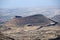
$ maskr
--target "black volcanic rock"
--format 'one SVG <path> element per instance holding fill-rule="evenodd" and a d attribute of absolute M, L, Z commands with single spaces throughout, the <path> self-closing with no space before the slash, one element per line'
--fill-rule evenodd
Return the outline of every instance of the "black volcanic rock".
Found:
<path fill-rule="evenodd" d="M 35 14 L 37 15 L 26 16 L 28 17 L 23 17 L 15 16 L 13 19 L 6 23 L 7 26 L 8 24 L 12 26 L 12 25 L 16 25 L 23 26 L 27 24 L 32 24 L 33 26 L 42 25 L 50 24 L 51 22 L 49 19 L 44 16 L 40 14 Z"/>
<path fill-rule="evenodd" d="M 15 18 L 22 18 L 22 16 L 15 16 Z"/>

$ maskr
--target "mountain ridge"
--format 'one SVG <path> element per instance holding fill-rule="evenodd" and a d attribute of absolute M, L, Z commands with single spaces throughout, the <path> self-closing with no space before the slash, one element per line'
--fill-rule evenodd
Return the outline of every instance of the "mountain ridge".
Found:
<path fill-rule="evenodd" d="M 29 24 L 37 26 L 35 25 L 43 25 L 51 23 L 51 22 L 48 18 L 41 14 L 37 14 L 35 15 L 28 16 L 26 17 L 16 18 L 16 16 L 8 22 L 7 21 L 6 25 L 10 24 L 11 25 L 17 25 L 22 26 L 20 25 L 25 25 Z"/>

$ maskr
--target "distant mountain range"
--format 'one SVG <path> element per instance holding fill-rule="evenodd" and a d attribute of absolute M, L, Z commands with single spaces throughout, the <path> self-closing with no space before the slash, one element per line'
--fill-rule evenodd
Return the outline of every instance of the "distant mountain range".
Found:
<path fill-rule="evenodd" d="M 20 16 L 24 17 L 37 14 L 41 14 L 49 18 L 54 17 L 54 15 L 60 14 L 60 9 L 58 8 L 22 8 L 10 9 L 6 9 L 0 8 L 0 24 L 4 23 L 4 22 L 8 21 L 12 18 L 17 15 Z"/>
<path fill-rule="evenodd" d="M 7 26 L 17 26 L 15 25 L 19 26 L 23 26 L 29 24 L 34 25 L 32 26 L 44 25 L 50 24 L 52 21 L 51 21 L 46 17 L 40 14 L 36 14 L 36 15 L 27 16 L 27 17 L 16 16 L 12 19 L 6 23 L 4 24 Z"/>
<path fill-rule="evenodd" d="M 11 19 L 11 16 L 0 16 L 0 24 L 3 24 Z"/>
<path fill-rule="evenodd" d="M 15 15 L 22 16 L 28 16 L 36 14 L 42 14 L 46 16 L 47 17 L 52 17 L 57 14 L 60 14 L 60 9 L 58 8 L 22 8 L 10 9 L 4 9 L 0 8 L 0 15 L 3 16 L 17 16 Z"/>

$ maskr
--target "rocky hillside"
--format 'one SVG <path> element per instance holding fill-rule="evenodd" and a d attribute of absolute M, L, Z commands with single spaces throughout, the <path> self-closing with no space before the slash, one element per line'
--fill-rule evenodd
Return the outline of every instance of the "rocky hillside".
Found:
<path fill-rule="evenodd" d="M 7 33 L 7 37 L 8 36 L 15 39 L 16 40 L 60 40 L 60 27 L 56 26 L 53 27 L 44 27 L 38 30 L 31 30 L 33 27 L 30 28 L 30 30 L 28 30 L 24 28 L 23 29 L 20 27 L 18 28 L 17 26 L 16 28 L 14 27 L 10 30 L 5 30 L 1 32 L 4 33 L 6 35 Z M 36 25 L 36 27 L 37 27 L 37 26 Z M 25 31 L 26 30 L 28 31 Z"/>
<path fill-rule="evenodd" d="M 14 40 L 14 38 L 11 38 L 6 36 L 0 32 L 0 40 Z"/>
<path fill-rule="evenodd" d="M 12 38 L 13 40 L 60 40 L 60 26 L 58 26 L 54 24 L 51 24 L 52 23 L 52 20 L 50 20 L 44 16 L 40 14 L 36 14 L 37 15 L 27 16 L 27 17 L 16 16 L 12 19 L 6 23 L 5 23 L 3 27 L 1 27 L 1 30 L 4 35 L 8 36 L 8 37 L 11 37 L 11 38 L 8 38 L 8 40 Z M 43 27 L 42 28 L 38 29 L 40 27 L 40 25 L 43 25 Z M 24 27 L 20 27 L 21 25 L 24 25 Z M 30 24 L 27 26 L 27 24 Z M 49 25 L 47 25 L 48 23 Z M 18 27 L 18 26 L 20 26 Z M 2 36 L 1 37 L 2 37 Z M 4 38 L 4 37 L 3 37 Z M 4 39 L 3 40 L 4 40 Z"/>

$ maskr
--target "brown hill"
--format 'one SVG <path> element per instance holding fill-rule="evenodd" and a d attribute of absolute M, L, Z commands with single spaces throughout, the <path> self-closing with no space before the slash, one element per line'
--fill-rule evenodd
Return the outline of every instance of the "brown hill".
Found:
<path fill-rule="evenodd" d="M 49 19 L 44 16 L 40 14 L 36 14 L 36 15 L 27 16 L 27 17 L 16 16 L 12 19 L 6 23 L 5 22 L 5 26 L 23 26 L 29 24 L 34 25 L 32 26 L 43 25 L 50 24 L 51 22 Z"/>

